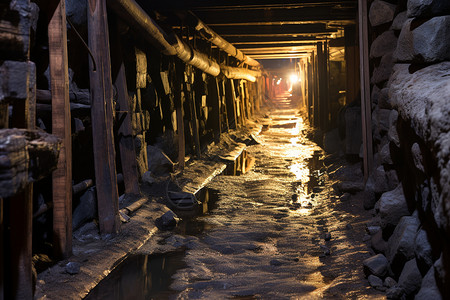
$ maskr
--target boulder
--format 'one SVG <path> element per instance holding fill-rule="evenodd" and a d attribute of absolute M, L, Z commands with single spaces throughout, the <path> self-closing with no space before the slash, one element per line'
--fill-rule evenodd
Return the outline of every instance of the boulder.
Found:
<path fill-rule="evenodd" d="M 396 285 L 390 288 L 386 291 L 386 295 L 387 299 L 390 299 L 395 300 L 406 299 L 401 297 L 404 295 L 404 291 L 400 286 Z"/>
<path fill-rule="evenodd" d="M 391 28 L 391 29 L 395 31 L 400 31 L 402 28 L 407 19 L 407 15 L 406 11 L 404 11 L 400 13 L 394 18 Z"/>
<path fill-rule="evenodd" d="M 420 222 L 416 217 L 412 216 L 403 216 L 388 241 L 388 245 L 386 253 L 386 256 L 390 263 L 392 269 L 395 273 L 399 272 L 402 268 L 405 262 L 415 257 L 414 248 L 415 239 Z"/>
<path fill-rule="evenodd" d="M 69 262 L 65 265 L 65 269 L 66 273 L 70 274 L 71 275 L 75 275 L 79 273 L 80 271 L 80 264 L 77 262 Z"/>
<path fill-rule="evenodd" d="M 411 152 L 413 159 L 414 164 L 417 169 L 423 173 L 425 173 L 425 169 L 424 165 L 422 152 L 418 143 L 414 143 L 411 148 Z"/>
<path fill-rule="evenodd" d="M 392 277 L 386 277 L 386 279 L 384 281 L 384 286 L 388 288 L 390 288 L 398 284 L 397 283 Z"/>
<path fill-rule="evenodd" d="M 155 223 L 157 227 L 161 230 L 170 230 L 176 227 L 180 219 L 177 216 L 173 211 L 169 210 L 160 217 L 155 220 Z"/>
<path fill-rule="evenodd" d="M 377 276 L 378 277 L 383 277 L 387 274 L 389 265 L 387 258 L 382 254 L 378 254 L 376 255 L 371 257 L 363 261 L 363 269 L 366 276 L 373 275 Z"/>
<path fill-rule="evenodd" d="M 90 187 L 92 188 L 87 189 L 81 197 L 79 203 L 76 207 L 72 215 L 72 225 L 74 231 L 79 228 L 88 221 L 92 220 L 97 217 L 97 204 L 96 191 L 95 187 Z"/>
<path fill-rule="evenodd" d="M 396 49 L 397 45 L 397 38 L 395 35 L 393 30 L 389 30 L 384 32 L 374 40 L 370 48 L 370 58 L 379 58 L 389 53 L 391 53 Z"/>
<path fill-rule="evenodd" d="M 392 190 L 396 188 L 394 187 L 397 187 L 399 183 L 399 181 L 397 173 L 395 169 L 391 169 L 386 172 L 386 176 L 388 184 L 388 190 Z"/>
<path fill-rule="evenodd" d="M 368 191 L 373 191 L 374 193 L 379 195 L 389 190 L 385 171 L 383 166 L 379 166 L 379 167 L 372 171 L 366 183 L 365 190 Z"/>
<path fill-rule="evenodd" d="M 395 11 L 397 6 L 393 4 L 383 1 L 379 0 L 375 0 L 371 5 L 369 11 L 369 19 L 370 23 L 373 27 L 387 23 L 391 22 L 393 20 Z"/>
<path fill-rule="evenodd" d="M 393 190 L 382 194 L 380 201 L 380 206 L 379 210 L 381 219 L 380 224 L 383 229 L 392 226 L 396 226 L 400 220 L 401 217 L 405 216 L 410 215 L 405 197 L 404 197 L 402 184 L 400 184 Z"/>
<path fill-rule="evenodd" d="M 387 246 L 387 242 L 384 240 L 382 230 L 380 230 L 374 234 L 371 239 L 371 246 L 375 253 L 386 253 Z"/>
<path fill-rule="evenodd" d="M 392 109 L 389 118 L 389 126 L 388 137 L 389 141 L 393 143 L 396 147 L 400 148 L 400 141 L 397 129 L 397 125 L 398 113 L 395 109 L 393 111 Z"/>
<path fill-rule="evenodd" d="M 381 59 L 380 63 L 374 70 L 371 79 L 371 84 L 380 84 L 389 80 L 393 67 L 395 63 L 393 57 L 393 52 L 392 52 L 385 54 Z"/>
<path fill-rule="evenodd" d="M 387 88 L 383 88 L 382 90 L 381 88 L 380 94 L 378 100 L 378 107 L 381 109 L 387 109 L 391 110 L 392 108 L 392 106 L 389 99 L 389 89 Z M 392 74 L 392 73 L 393 72 L 389 73 Z"/>
<path fill-rule="evenodd" d="M 416 263 L 416 259 L 410 259 L 405 265 L 400 275 L 398 284 L 403 290 L 407 296 L 413 295 L 418 292 L 421 286 L 422 277 Z"/>
<path fill-rule="evenodd" d="M 450 103 L 448 96 L 450 92 L 450 83 L 448 79 L 450 67 L 450 62 L 444 62 L 427 66 L 410 74 L 409 65 L 394 65 L 394 71 L 389 83 L 389 91 L 392 103 L 398 110 L 403 119 L 408 121 L 415 134 L 423 141 L 429 151 L 434 155 L 436 163 L 435 177 L 438 181 L 432 183 L 430 177 L 431 208 L 436 222 L 440 228 L 446 231 L 447 236 L 450 236 L 450 202 L 446 200 L 450 192 L 450 164 L 448 164 L 448 158 L 450 154 L 450 125 L 448 118 L 450 111 Z"/>
<path fill-rule="evenodd" d="M 408 0 L 407 9 L 407 16 L 411 18 L 418 17 L 428 17 L 437 15 L 450 14 L 450 2 L 446 0 Z"/>
<path fill-rule="evenodd" d="M 373 191 L 362 191 L 357 195 L 363 199 L 363 205 L 364 209 L 368 210 L 373 209 L 377 200 Z"/>
<path fill-rule="evenodd" d="M 147 149 L 148 169 L 156 176 L 167 175 L 174 171 L 174 164 L 171 160 L 162 150 L 157 147 L 149 145 Z"/>
<path fill-rule="evenodd" d="M 431 267 L 424 277 L 421 284 L 421 287 L 414 299 L 417 300 L 431 300 L 429 299 L 438 300 L 444 299 L 443 298 L 438 288 L 436 281 L 435 275 L 435 271 L 434 267 Z"/>
<path fill-rule="evenodd" d="M 429 242 L 427 232 L 421 228 L 417 233 L 415 240 L 414 247 L 414 251 L 418 266 L 422 273 L 423 274 L 428 271 L 433 264 L 432 248 Z"/>
<path fill-rule="evenodd" d="M 391 156 L 389 143 L 386 143 L 381 149 L 379 153 L 380 153 L 380 157 L 381 161 L 382 164 L 391 165 L 393 164 L 393 161 Z"/>
<path fill-rule="evenodd" d="M 369 275 L 368 277 L 368 281 L 370 285 L 371 286 L 376 289 L 378 290 L 385 291 L 386 289 L 383 284 L 383 280 L 382 279 L 378 277 L 373 275 Z"/>
<path fill-rule="evenodd" d="M 409 18 L 404 24 L 399 37 L 397 48 L 394 53 L 394 60 L 400 62 L 409 62 L 432 63 L 448 60 L 450 59 L 450 16 L 439 16 L 422 23 Z"/>

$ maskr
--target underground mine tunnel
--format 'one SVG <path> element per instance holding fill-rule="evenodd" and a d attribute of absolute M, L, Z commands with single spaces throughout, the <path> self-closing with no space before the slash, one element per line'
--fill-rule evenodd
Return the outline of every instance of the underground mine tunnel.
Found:
<path fill-rule="evenodd" d="M 146 0 L 3 0 L 0 9 L 0 299 L 428 299 L 450 299 L 450 283 L 450 2 L 446 0 L 183 0 L 150 1 Z"/>

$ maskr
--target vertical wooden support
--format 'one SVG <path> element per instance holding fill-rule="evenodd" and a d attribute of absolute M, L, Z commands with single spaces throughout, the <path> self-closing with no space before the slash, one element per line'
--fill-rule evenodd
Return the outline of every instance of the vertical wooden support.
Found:
<path fill-rule="evenodd" d="M 113 108 L 111 72 L 110 60 L 109 37 L 106 6 L 105 0 L 90 0 L 88 11 L 88 36 L 90 48 L 96 63 L 96 69 L 94 69 L 94 64 L 90 60 L 90 92 L 92 104 L 91 111 L 96 185 L 100 230 L 102 234 L 109 234 L 118 233 L 120 226 L 120 222 L 118 212 L 118 201 L 117 178 L 115 162 L 115 154 L 113 130 Z"/>
<path fill-rule="evenodd" d="M 187 98 L 188 103 L 191 117 L 192 131 L 193 129 L 194 146 L 196 153 L 197 157 L 201 156 L 200 140 L 199 133 L 199 126 L 198 122 L 196 104 L 195 97 L 192 96 L 192 86 L 188 87 L 187 83 L 184 80 L 183 88 L 184 86 L 184 93 Z M 192 72 L 192 67 L 189 67 L 188 78 L 193 78 L 191 77 L 193 70 Z"/>
<path fill-rule="evenodd" d="M 317 52 L 315 56 L 314 63 L 314 79 L 315 85 L 314 106 L 313 104 L 314 109 L 313 114 L 314 126 L 319 127 L 320 125 L 319 107 L 320 91 L 320 75 L 319 77 L 320 69 L 319 65 L 320 60 L 319 58 L 321 54 L 322 48 L 322 43 L 318 43 L 317 46 Z"/>
<path fill-rule="evenodd" d="M 360 89 L 359 66 L 359 51 L 356 39 L 356 27 L 353 25 L 349 26 L 346 26 L 344 30 L 345 46 L 345 52 L 346 74 L 346 104 L 355 101 L 358 97 Z"/>
<path fill-rule="evenodd" d="M 4 207 L 3 203 L 4 201 L 1 197 L 0 200 L 0 300 L 4 300 L 5 296 L 4 275 L 4 268 L 5 270 L 4 263 L 4 253 L 5 249 L 4 230 Z"/>
<path fill-rule="evenodd" d="M 7 299 L 33 299 L 32 282 L 32 194 L 33 185 L 29 184 L 24 190 L 7 200 L 10 202 L 10 214 L 9 218 L 10 222 L 10 261 L 11 269 L 9 274 L 12 285 L 8 288 L 11 295 L 5 295 Z"/>
<path fill-rule="evenodd" d="M 115 81 L 115 85 L 117 90 L 117 100 L 120 112 L 124 117 L 118 129 L 118 139 L 121 162 L 125 189 L 125 193 L 132 194 L 140 194 L 139 184 L 138 169 L 136 158 L 136 152 L 134 144 L 134 140 L 132 134 L 131 115 L 131 111 L 129 106 L 127 85 L 126 80 L 124 63 L 122 62 L 120 65 Z M 116 45 L 116 47 L 120 47 L 120 45 Z"/>
<path fill-rule="evenodd" d="M 373 166 L 372 132 L 371 125 L 371 109 L 370 90 L 369 67 L 368 24 L 367 20 L 368 16 L 367 11 L 367 1 L 363 0 L 358 0 L 359 26 L 359 34 L 360 56 L 360 74 L 361 96 L 361 115 L 362 119 L 363 153 L 364 175 L 365 180 L 367 180 Z"/>
<path fill-rule="evenodd" d="M 182 87 L 182 83 L 184 79 L 184 70 L 185 68 L 183 63 L 177 62 L 175 65 L 175 80 L 174 99 L 176 110 L 177 127 L 178 135 L 178 166 L 180 170 L 183 170 L 185 166 L 185 138 L 184 121 L 183 102 Z"/>
<path fill-rule="evenodd" d="M 230 127 L 229 126 L 228 113 L 228 108 L 226 98 L 226 91 L 225 82 L 226 81 L 222 80 L 220 82 L 219 88 L 220 86 L 220 99 L 223 109 L 220 111 L 223 112 L 226 126 L 226 131 L 228 132 Z"/>
<path fill-rule="evenodd" d="M 72 162 L 71 117 L 69 97 L 69 88 L 67 46 L 67 39 L 65 9 L 65 1 L 60 1 L 48 25 L 49 49 L 49 60 L 51 79 L 52 103 L 52 133 L 62 139 L 61 148 L 58 161 L 57 168 L 53 173 L 53 224 L 54 254 L 58 257 L 67 257 L 71 255 L 72 251 Z"/>
<path fill-rule="evenodd" d="M 234 128 L 237 128 L 238 124 L 237 117 L 237 112 L 235 95 L 234 90 L 234 84 L 232 79 L 227 79 L 226 84 L 226 95 L 228 112 L 228 116 L 232 117 L 231 118 L 234 123 Z"/>
<path fill-rule="evenodd" d="M 123 174 L 125 193 L 140 195 L 138 168 L 136 157 L 136 151 L 134 143 L 134 139 L 132 134 L 131 113 L 126 79 L 126 75 L 124 63 L 120 36 L 120 32 L 117 28 L 117 24 L 118 20 L 114 20 L 115 27 L 113 30 L 115 33 L 112 38 L 113 48 L 116 51 L 112 51 L 111 56 L 115 64 L 115 85 L 117 93 L 117 105 L 118 103 L 120 125 L 118 129 L 118 140 L 121 164 Z"/>
<path fill-rule="evenodd" d="M 210 117 L 211 118 L 211 122 L 214 138 L 214 140 L 217 144 L 220 140 L 221 126 L 222 119 L 221 121 L 221 105 L 220 101 L 221 97 L 219 91 L 218 81 L 216 77 L 210 77 L 208 83 L 208 94 L 209 102 L 212 108 L 212 113 Z"/>

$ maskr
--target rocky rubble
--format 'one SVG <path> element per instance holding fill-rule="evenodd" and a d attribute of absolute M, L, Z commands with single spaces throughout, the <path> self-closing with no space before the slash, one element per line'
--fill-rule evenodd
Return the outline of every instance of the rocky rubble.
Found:
<path fill-rule="evenodd" d="M 448 246 L 445 242 L 450 236 L 450 210 L 449 205 L 450 185 L 449 142 L 450 82 L 448 78 L 450 74 L 450 41 L 449 34 L 450 2 L 443 0 L 431 0 L 384 1 L 376 0 L 370 4 L 369 19 L 374 35 L 369 55 L 374 66 L 371 76 L 372 124 L 374 152 L 374 166 L 363 192 L 373 193 L 374 199 L 364 201 L 364 208 L 373 210 L 374 219 L 367 224 L 367 231 L 370 236 L 369 244 L 375 255 L 365 261 L 363 267 L 369 283 L 373 288 L 386 292 L 387 299 L 442 299 L 450 297 L 449 254 Z"/>

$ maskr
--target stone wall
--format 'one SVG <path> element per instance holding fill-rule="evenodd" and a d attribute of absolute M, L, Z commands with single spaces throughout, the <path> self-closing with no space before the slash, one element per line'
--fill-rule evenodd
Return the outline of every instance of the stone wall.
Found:
<path fill-rule="evenodd" d="M 370 54 L 372 69 L 371 77 L 372 91 L 372 118 L 374 149 L 374 168 L 365 189 L 374 193 L 379 200 L 375 205 L 374 218 L 368 228 L 372 236 L 372 248 L 377 255 L 367 260 L 364 267 L 367 274 L 381 277 L 385 284 L 376 288 L 387 290 L 387 298 L 398 299 L 403 297 L 419 299 L 437 299 L 450 297 L 450 251 L 449 247 L 450 231 L 450 42 L 450 2 L 446 0 L 428 0 L 386 1 L 376 0 L 370 4 L 369 19 L 374 39 L 371 45 Z"/>

